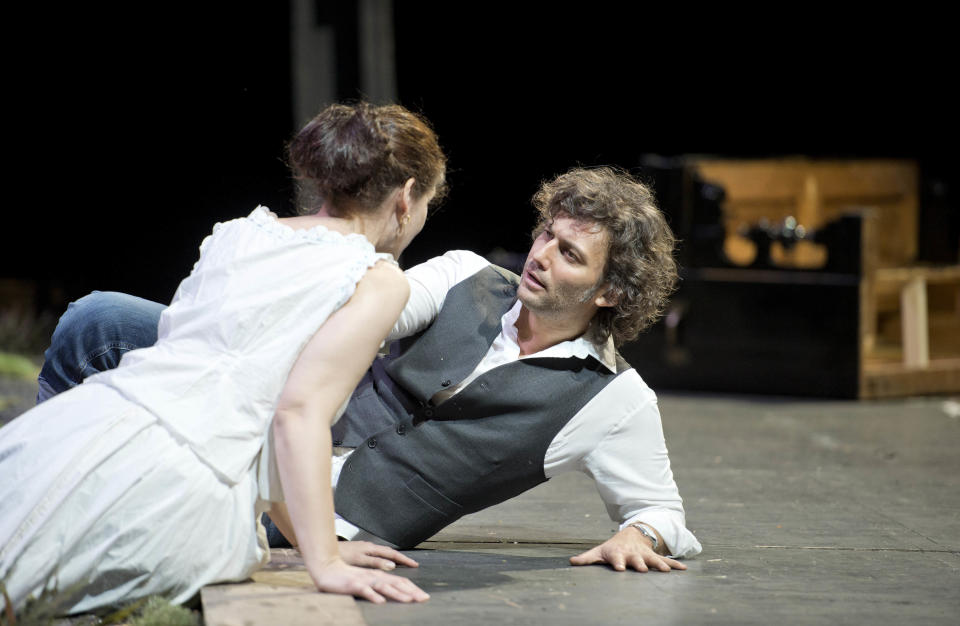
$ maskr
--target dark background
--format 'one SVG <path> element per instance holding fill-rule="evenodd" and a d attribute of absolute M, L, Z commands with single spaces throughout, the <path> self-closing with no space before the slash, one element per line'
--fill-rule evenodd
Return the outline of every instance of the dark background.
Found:
<path fill-rule="evenodd" d="M 402 260 L 408 265 L 450 248 L 526 250 L 533 215 L 528 201 L 540 181 L 574 165 L 612 164 L 635 169 L 643 154 L 739 156 L 890 157 L 919 159 L 925 189 L 956 199 L 957 131 L 952 92 L 956 77 L 944 15 L 846 16 L 810 5 L 802 15 L 724 12 L 625 10 L 616 3 L 581 3 L 564 12 L 547 3 L 541 13 L 498 3 L 424 3 L 395 1 L 396 66 L 399 101 L 431 118 L 449 157 L 451 196 Z M 8 187 L 0 277 L 38 281 L 43 306 L 58 307 L 92 289 L 115 289 L 166 301 L 194 262 L 199 244 L 214 222 L 247 214 L 260 202 L 282 213 L 289 209 L 292 190 L 283 162 L 283 146 L 293 133 L 289 5 L 275 1 L 251 7 L 233 4 L 193 7 L 150 4 L 124 10 L 76 8 L 12 16 L 8 27 L 26 37 L 7 53 L 12 65 L 7 95 Z M 355 75 L 359 52 L 350 44 L 352 3 L 338 2 L 327 12 L 338 31 L 338 98 L 360 97 Z"/>

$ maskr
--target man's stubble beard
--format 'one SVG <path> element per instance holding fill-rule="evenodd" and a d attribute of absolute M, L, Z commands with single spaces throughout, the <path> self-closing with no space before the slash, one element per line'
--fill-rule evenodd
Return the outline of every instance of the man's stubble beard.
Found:
<path fill-rule="evenodd" d="M 557 319 L 564 317 L 565 313 L 569 313 L 571 308 L 588 302 L 595 297 L 599 284 L 579 291 L 569 288 L 561 288 L 540 293 L 543 298 L 538 298 L 533 294 L 525 298 L 518 292 L 518 297 L 523 305 L 530 311 L 541 317 Z"/>

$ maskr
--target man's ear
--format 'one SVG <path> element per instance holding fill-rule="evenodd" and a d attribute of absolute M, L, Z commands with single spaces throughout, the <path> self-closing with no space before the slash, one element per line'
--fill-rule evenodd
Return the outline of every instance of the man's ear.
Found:
<path fill-rule="evenodd" d="M 618 295 L 616 291 L 608 285 L 605 285 L 605 288 L 599 291 L 599 295 L 595 296 L 594 303 L 599 307 L 614 307 L 618 302 Z"/>

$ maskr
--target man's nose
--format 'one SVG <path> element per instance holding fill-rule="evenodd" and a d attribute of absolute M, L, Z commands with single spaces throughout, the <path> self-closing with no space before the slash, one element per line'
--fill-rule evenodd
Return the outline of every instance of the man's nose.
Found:
<path fill-rule="evenodd" d="M 549 259 L 552 252 L 552 248 L 556 245 L 555 241 L 550 241 L 539 248 L 534 250 L 533 259 L 544 269 L 548 267 L 549 263 Z"/>

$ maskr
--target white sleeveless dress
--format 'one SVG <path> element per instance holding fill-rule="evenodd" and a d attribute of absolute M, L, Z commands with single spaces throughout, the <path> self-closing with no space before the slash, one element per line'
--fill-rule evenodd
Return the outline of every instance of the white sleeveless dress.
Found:
<path fill-rule="evenodd" d="M 342 235 L 320 227 L 298 231 L 281 224 L 265 207 L 258 207 L 247 217 L 218 224 L 200 246 L 200 258 L 161 317 L 157 345 L 125 354 L 118 368 L 98 375 L 27 412 L 0 429 L 0 577 L 16 607 L 46 586 L 70 592 L 69 612 L 82 612 L 161 592 L 179 603 L 190 598 L 206 583 L 243 580 L 270 558 L 259 518 L 268 500 L 278 500 L 276 473 L 269 472 L 270 427 L 274 409 L 288 373 L 305 344 L 330 315 L 349 299 L 362 275 L 377 261 L 393 257 L 378 253 L 362 235 Z"/>

